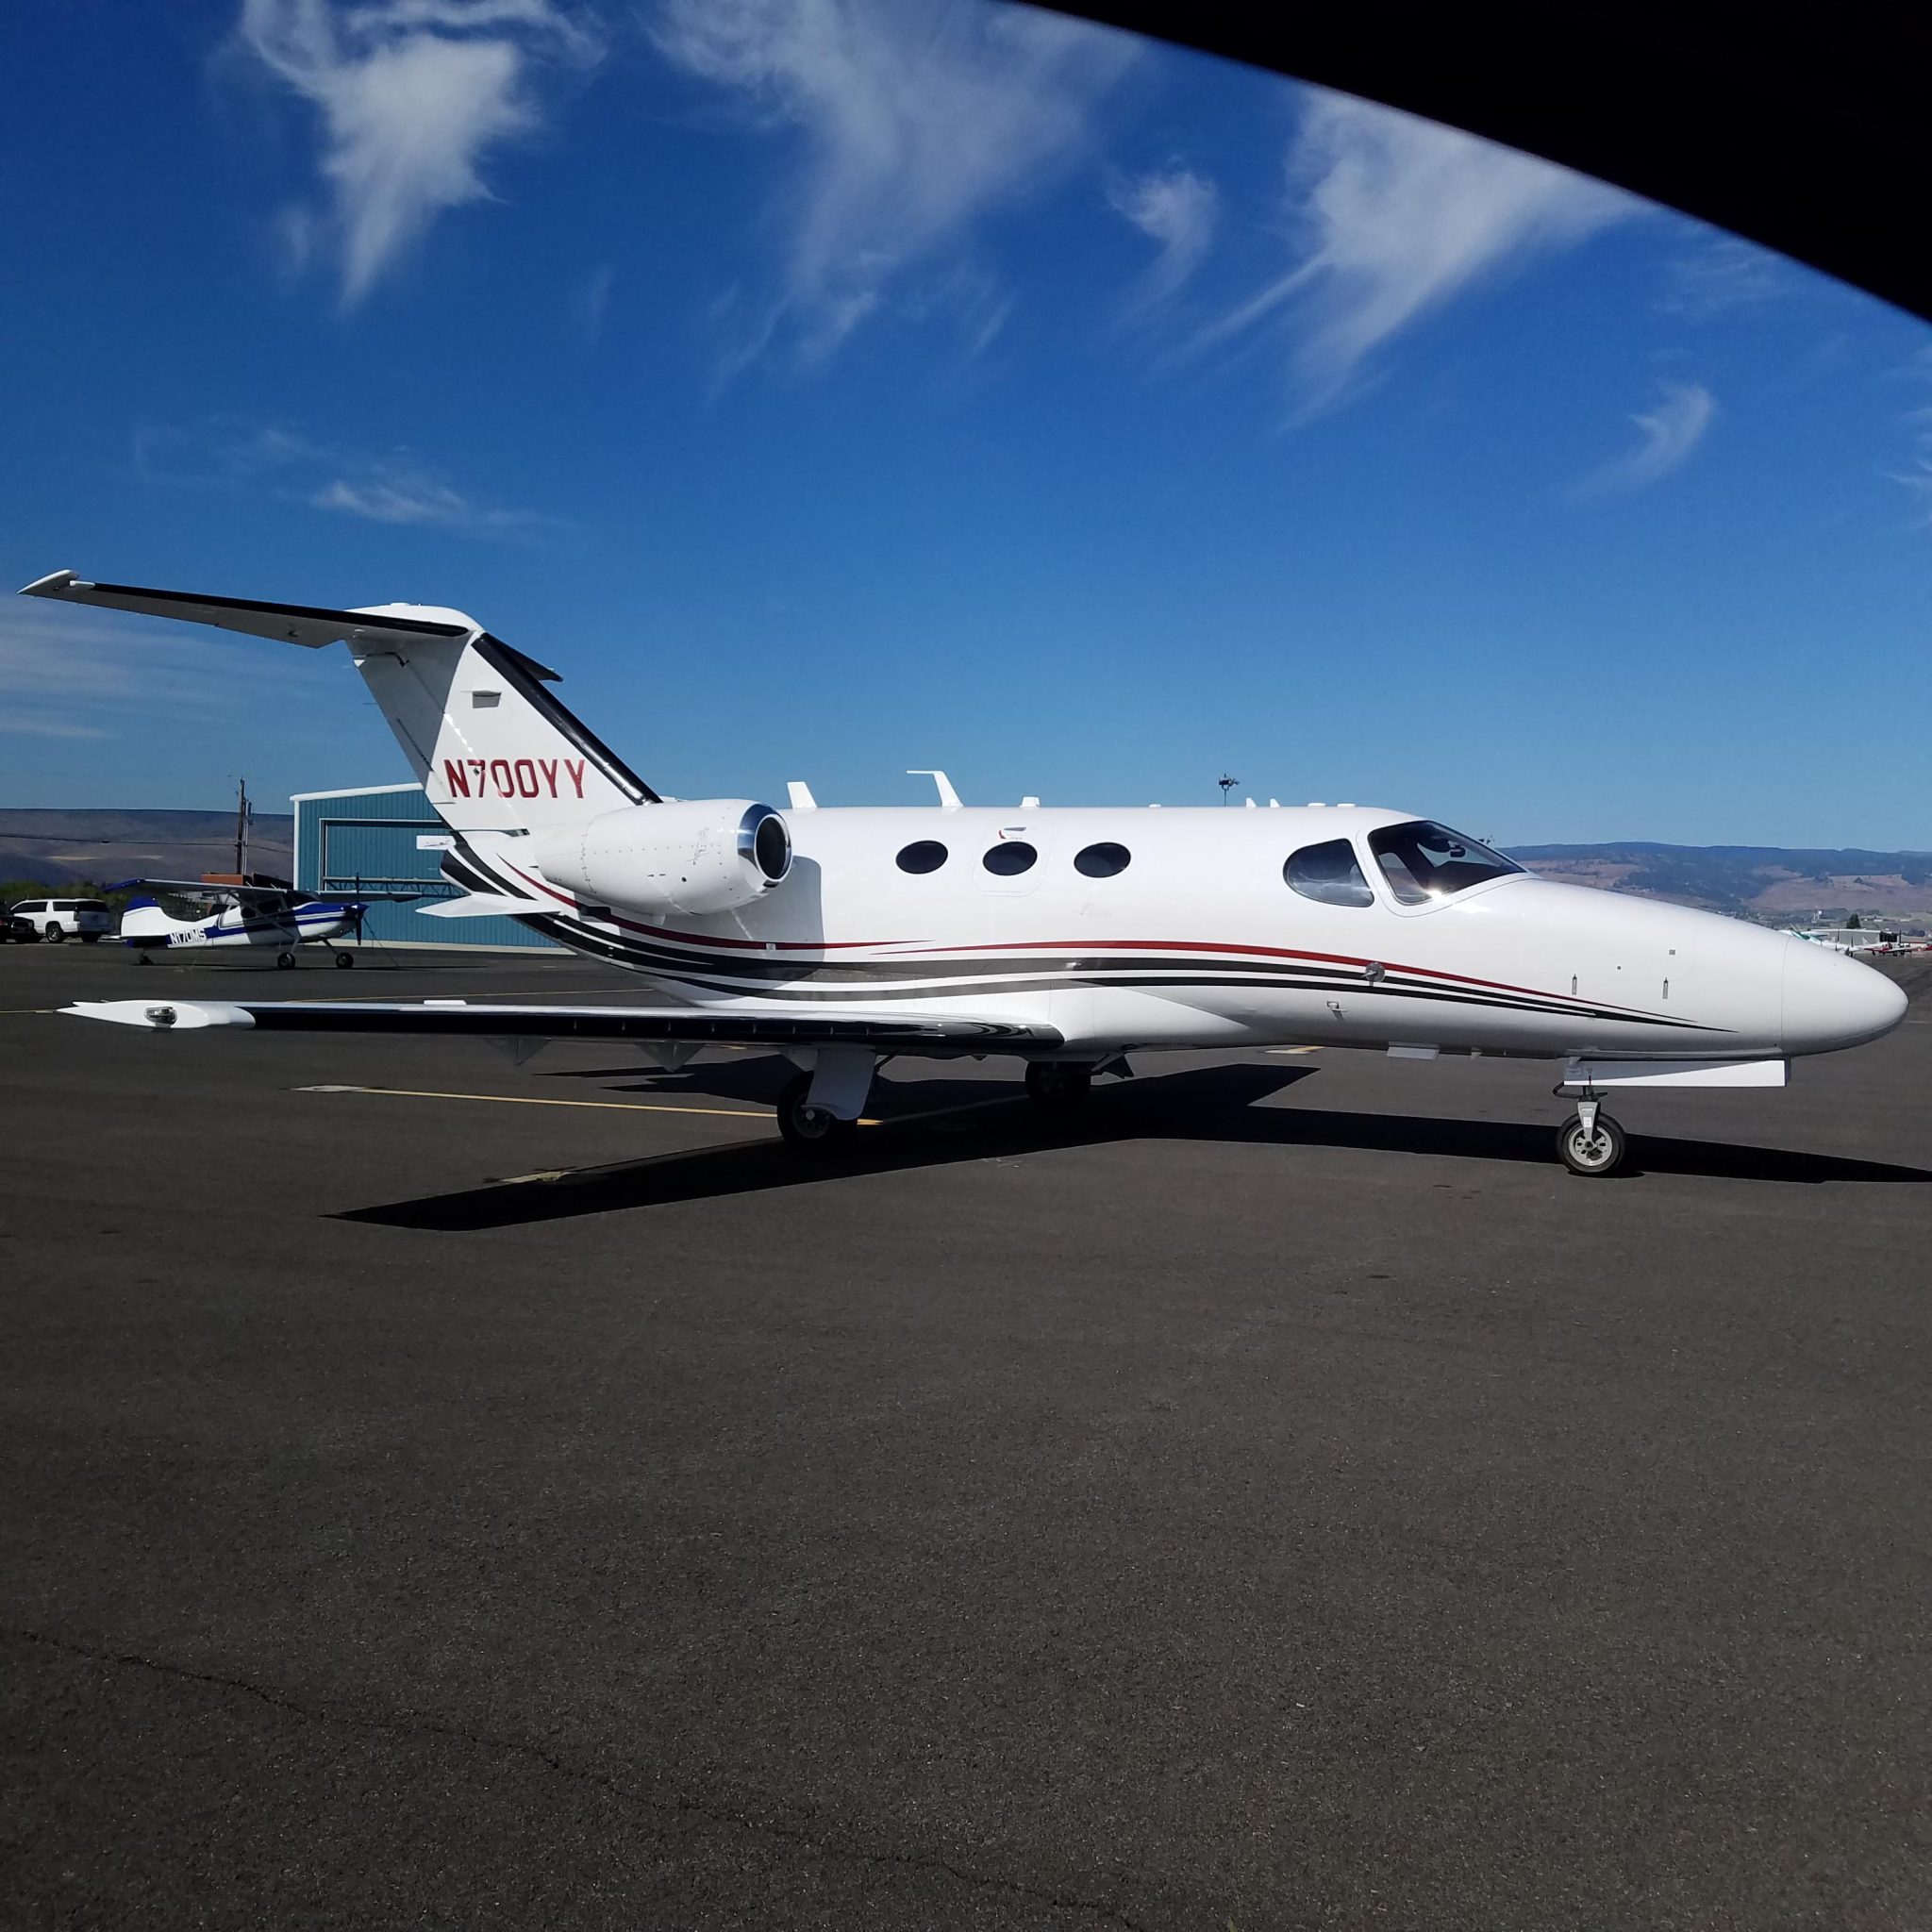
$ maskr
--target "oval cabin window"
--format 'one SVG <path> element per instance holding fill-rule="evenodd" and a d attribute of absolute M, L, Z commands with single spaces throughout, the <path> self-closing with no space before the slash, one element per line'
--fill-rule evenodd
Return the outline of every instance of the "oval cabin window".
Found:
<path fill-rule="evenodd" d="M 1104 841 L 1088 846 L 1078 853 L 1074 861 L 1076 871 L 1089 877 L 1102 878 L 1114 876 L 1125 870 L 1131 860 L 1131 855 L 1127 848 L 1117 842 Z"/>
<path fill-rule="evenodd" d="M 1038 857 L 1036 848 L 1026 841 L 1016 840 L 1002 842 L 989 849 L 983 857 L 982 864 L 989 873 L 1003 876 L 1009 876 L 1024 873 L 1034 865 Z"/>
<path fill-rule="evenodd" d="M 897 854 L 898 868 L 908 874 L 920 874 L 933 873 L 945 863 L 949 855 L 943 844 L 934 841 L 920 841 L 908 845 Z"/>
<path fill-rule="evenodd" d="M 1286 861 L 1283 870 L 1286 882 L 1298 895 L 1324 904 L 1363 908 L 1374 903 L 1374 895 L 1348 840 L 1342 839 L 1301 848 Z"/>

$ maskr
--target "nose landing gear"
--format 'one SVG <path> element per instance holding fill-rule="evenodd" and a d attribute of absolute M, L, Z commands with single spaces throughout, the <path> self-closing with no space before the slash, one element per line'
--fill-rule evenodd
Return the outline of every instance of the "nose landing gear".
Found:
<path fill-rule="evenodd" d="M 1578 1102 L 1577 1110 L 1557 1132 L 1557 1154 L 1571 1172 L 1585 1177 L 1600 1177 L 1610 1174 L 1624 1163 L 1627 1140 L 1620 1124 L 1603 1111 L 1600 1100 L 1591 1093 Z"/>

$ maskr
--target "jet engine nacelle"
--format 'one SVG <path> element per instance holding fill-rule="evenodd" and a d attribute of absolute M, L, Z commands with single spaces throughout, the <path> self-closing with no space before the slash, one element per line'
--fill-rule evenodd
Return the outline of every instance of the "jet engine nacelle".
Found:
<path fill-rule="evenodd" d="M 613 905 L 648 914 L 707 915 L 743 907 L 784 880 L 791 864 L 791 844 L 785 820 L 770 806 L 753 802 L 710 800 L 639 805 L 602 814 L 581 825 L 553 832 L 533 841 L 532 857 L 546 879 L 599 905 Z"/>

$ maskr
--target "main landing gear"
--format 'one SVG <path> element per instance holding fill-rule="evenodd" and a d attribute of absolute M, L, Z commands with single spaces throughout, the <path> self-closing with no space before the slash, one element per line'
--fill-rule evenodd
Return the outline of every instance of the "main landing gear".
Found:
<path fill-rule="evenodd" d="M 345 970 L 352 969 L 356 963 L 355 955 L 346 951 L 338 951 L 334 956 L 334 963 L 337 969 Z"/>
<path fill-rule="evenodd" d="M 1044 1111 L 1056 1114 L 1077 1112 L 1091 1095 L 1093 1070 L 1091 1066 L 1066 1062 L 1037 1060 L 1028 1063 L 1025 1072 L 1025 1085 L 1028 1097 Z"/>
<path fill-rule="evenodd" d="M 857 1130 L 857 1119 L 841 1119 L 827 1108 L 811 1104 L 812 1074 L 803 1072 L 791 1079 L 782 1090 L 777 1104 L 777 1123 L 782 1139 L 795 1152 L 826 1154 L 849 1143 Z"/>
<path fill-rule="evenodd" d="M 1588 1177 L 1601 1177 L 1615 1173 L 1623 1164 L 1626 1149 L 1626 1136 L 1619 1124 L 1602 1110 L 1602 1103 L 1592 1094 L 1579 1101 L 1577 1110 L 1557 1131 L 1557 1154 L 1572 1173 Z"/>
<path fill-rule="evenodd" d="M 877 1061 L 871 1052 L 842 1046 L 817 1049 L 812 1069 L 791 1076 L 777 1098 L 777 1124 L 784 1141 L 793 1152 L 827 1156 L 850 1146 L 869 1096 Z M 1063 1117 L 1076 1112 L 1089 1098 L 1096 1067 L 1091 1063 L 1036 1060 L 1026 1065 L 1025 1085 L 1029 1098 L 1045 1113 Z"/>
<path fill-rule="evenodd" d="M 281 970 L 291 970 L 296 964 L 296 958 L 292 951 L 285 950 L 276 954 L 275 966 Z"/>

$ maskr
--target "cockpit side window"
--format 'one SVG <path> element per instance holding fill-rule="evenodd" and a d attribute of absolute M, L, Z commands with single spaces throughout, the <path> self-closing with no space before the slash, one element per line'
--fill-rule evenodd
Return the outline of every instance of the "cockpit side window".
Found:
<path fill-rule="evenodd" d="M 1291 856 L 1283 867 L 1286 883 L 1301 896 L 1328 905 L 1364 907 L 1373 904 L 1373 893 L 1347 839 L 1338 839 L 1302 848 Z"/>
<path fill-rule="evenodd" d="M 1523 867 L 1478 842 L 1434 822 L 1415 821 L 1372 832 L 1369 844 L 1395 898 L 1404 905 L 1427 905 L 1491 879 L 1523 872 Z"/>

